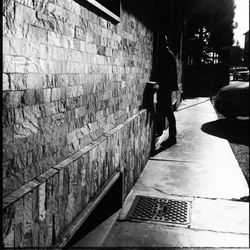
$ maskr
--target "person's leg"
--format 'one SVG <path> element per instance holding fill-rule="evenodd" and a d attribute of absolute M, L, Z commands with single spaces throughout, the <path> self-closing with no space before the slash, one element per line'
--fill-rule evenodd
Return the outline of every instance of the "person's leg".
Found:
<path fill-rule="evenodd" d="M 168 139 L 164 141 L 161 145 L 164 149 L 168 148 L 176 144 L 176 132 L 177 134 L 176 127 L 176 122 L 172 107 L 171 108 L 167 110 L 166 116 L 168 120 L 169 126 L 169 135 Z"/>
<path fill-rule="evenodd" d="M 165 115 L 159 112 L 157 114 L 156 112 L 155 127 L 155 134 L 157 135 L 161 135 L 165 128 Z"/>
<path fill-rule="evenodd" d="M 174 139 L 175 141 L 177 132 L 176 129 L 176 120 L 174 114 L 172 103 L 171 95 L 170 94 L 167 98 L 166 112 L 166 116 L 168 120 L 169 126 L 169 137 L 170 139 Z"/>
<path fill-rule="evenodd" d="M 176 121 L 172 107 L 168 110 L 168 111 L 166 115 L 169 123 L 169 138 L 174 139 L 176 139 L 176 133 L 177 135 L 176 126 Z"/>

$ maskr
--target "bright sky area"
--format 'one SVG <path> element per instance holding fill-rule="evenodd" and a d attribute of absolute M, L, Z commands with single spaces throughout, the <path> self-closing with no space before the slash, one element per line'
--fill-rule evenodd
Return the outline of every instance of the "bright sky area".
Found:
<path fill-rule="evenodd" d="M 234 36 L 235 44 L 234 44 L 235 46 L 238 39 L 240 46 L 240 47 L 244 48 L 244 44 L 245 38 L 244 33 L 248 31 L 249 29 L 249 0 L 234 0 L 236 6 L 235 13 L 234 22 L 238 22 L 238 26 L 235 30 L 234 28 Z"/>

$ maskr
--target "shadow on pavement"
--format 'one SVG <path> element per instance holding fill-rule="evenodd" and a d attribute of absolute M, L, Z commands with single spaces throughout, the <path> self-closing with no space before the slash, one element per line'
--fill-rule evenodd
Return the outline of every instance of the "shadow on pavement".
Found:
<path fill-rule="evenodd" d="M 160 148 L 153 151 L 152 151 L 150 156 L 153 157 L 163 151 L 171 147 L 176 144 L 176 140 L 172 141 L 174 140 L 171 140 L 167 139 L 167 140 L 162 143 L 161 142 Z"/>
<path fill-rule="evenodd" d="M 228 119 L 219 119 L 214 121 L 203 124 L 201 128 L 202 131 L 211 135 L 226 139 L 231 143 L 242 144 L 248 146 L 249 146 L 249 119 L 243 119 L 245 120 L 237 119 L 230 120 Z"/>

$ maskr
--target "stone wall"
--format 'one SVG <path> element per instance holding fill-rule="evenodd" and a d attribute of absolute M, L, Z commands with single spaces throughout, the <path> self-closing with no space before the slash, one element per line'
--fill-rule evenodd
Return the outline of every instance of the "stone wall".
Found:
<path fill-rule="evenodd" d="M 3 0 L 3 7 L 3 162 L 2 167 L 4 206 L 3 223 L 4 246 L 16 247 L 39 246 L 50 246 L 56 242 L 61 232 L 63 232 L 109 179 L 116 170 L 124 169 L 125 195 L 129 192 L 149 158 L 152 125 L 145 109 L 140 111 L 145 85 L 150 77 L 152 66 L 153 34 L 148 25 L 129 11 L 124 9 L 121 14 L 121 22 L 115 23 L 110 21 L 72 0 Z M 144 20 L 150 20 L 150 9 L 145 8 Z"/>
<path fill-rule="evenodd" d="M 124 196 L 126 196 L 133 186 L 145 166 L 150 149 L 151 127 L 149 118 L 143 110 L 129 119 L 123 124 L 113 129 L 90 144 L 86 146 L 63 161 L 49 169 L 41 175 L 10 194 L 4 199 L 3 210 L 3 233 L 5 246 L 12 247 L 44 247 L 54 245 L 60 239 L 60 234 L 63 233 L 84 209 L 91 200 L 118 170 L 124 174 L 123 180 L 124 184 Z"/>

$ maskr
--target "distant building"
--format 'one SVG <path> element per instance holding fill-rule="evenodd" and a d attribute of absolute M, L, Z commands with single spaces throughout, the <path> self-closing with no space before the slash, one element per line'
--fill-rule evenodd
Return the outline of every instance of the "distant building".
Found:
<path fill-rule="evenodd" d="M 243 55 L 245 67 L 246 65 L 249 69 L 249 32 L 248 30 L 245 34 L 244 32 L 245 37 L 244 52 L 243 52 L 244 54 Z"/>

